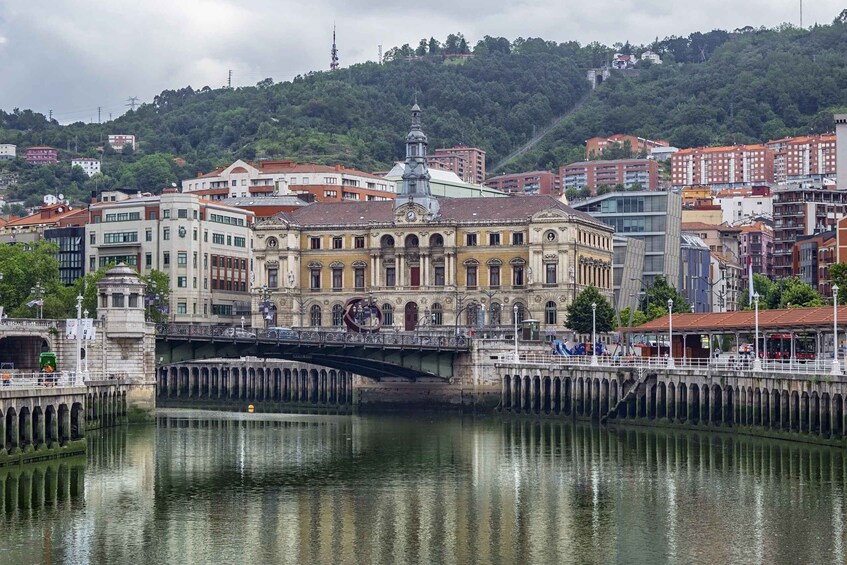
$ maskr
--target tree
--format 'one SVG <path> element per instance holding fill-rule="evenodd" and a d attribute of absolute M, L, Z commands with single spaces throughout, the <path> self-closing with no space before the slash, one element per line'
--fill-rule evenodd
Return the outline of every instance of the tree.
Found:
<path fill-rule="evenodd" d="M 774 292 L 776 284 L 771 280 L 765 276 L 754 272 L 753 277 L 753 285 L 754 293 L 758 293 L 760 297 L 759 309 L 768 309 L 767 297 Z M 739 302 L 740 309 L 751 309 L 752 305 L 749 301 L 749 292 L 742 292 Z"/>
<path fill-rule="evenodd" d="M 45 316 L 52 317 L 61 315 L 65 312 L 63 303 L 64 289 L 59 277 L 59 264 L 57 259 L 58 245 L 41 240 L 30 244 L 0 245 L 0 269 L 3 273 L 3 279 L 0 283 L 0 302 L 10 317 L 35 317 L 36 307 L 26 305 L 39 297 L 44 301 L 42 309 Z M 37 287 L 44 289 L 40 293 L 33 291 Z"/>
<path fill-rule="evenodd" d="M 425 56 L 427 53 L 428 43 L 426 39 L 421 39 L 418 46 L 415 51 L 415 56 Z"/>
<path fill-rule="evenodd" d="M 820 306 L 824 304 L 822 299 L 816 290 L 809 284 L 796 277 L 790 277 L 779 280 L 765 299 L 770 308 L 794 308 Z"/>
<path fill-rule="evenodd" d="M 648 322 L 647 318 L 643 311 L 637 309 L 632 312 L 629 306 L 620 311 L 621 323 L 623 327 L 636 327 Z M 632 320 L 630 324 L 630 316 Z"/>
<path fill-rule="evenodd" d="M 430 37 L 428 44 L 428 52 L 433 55 L 437 54 L 441 51 L 441 47 L 440 42 L 433 37 Z"/>
<path fill-rule="evenodd" d="M 656 276 L 651 286 L 646 289 L 646 296 L 649 303 L 649 308 L 646 314 L 648 320 L 652 320 L 665 315 L 669 312 L 667 306 L 669 300 L 673 300 L 673 309 L 674 313 L 683 313 L 690 312 L 690 306 L 686 298 L 677 291 L 674 287 L 670 286 L 667 280 L 662 276 Z"/>
<path fill-rule="evenodd" d="M 590 286 L 579 293 L 574 301 L 567 307 L 567 318 L 565 323 L 568 328 L 578 333 L 584 334 L 592 332 L 592 324 L 593 320 L 592 303 L 596 304 L 596 332 L 611 332 L 614 328 L 615 312 L 608 300 L 594 287 Z"/>
<path fill-rule="evenodd" d="M 146 316 L 148 320 L 158 323 L 167 321 L 169 312 L 168 311 L 170 288 L 170 279 L 166 273 L 157 270 L 153 270 L 146 276 L 140 277 L 145 284 L 145 298 Z"/>
<path fill-rule="evenodd" d="M 837 263 L 829 266 L 829 274 L 832 284 L 839 286 L 838 301 L 839 305 L 847 303 L 847 263 Z"/>

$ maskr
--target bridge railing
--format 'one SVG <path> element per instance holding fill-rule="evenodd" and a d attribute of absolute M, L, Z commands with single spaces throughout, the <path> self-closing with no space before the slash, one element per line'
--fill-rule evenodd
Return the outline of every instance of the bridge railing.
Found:
<path fill-rule="evenodd" d="M 331 345 L 340 345 L 347 344 L 380 347 L 408 347 L 432 349 L 452 349 L 467 350 L 470 346 L 471 339 L 463 335 L 456 335 L 452 332 L 420 331 L 407 332 L 403 331 L 385 331 L 374 333 L 361 333 L 341 331 L 334 329 L 287 329 L 283 330 L 271 329 L 256 329 L 217 325 L 169 323 L 157 325 L 157 335 L 165 337 L 187 337 L 212 338 L 243 342 L 274 341 L 282 344 Z"/>
<path fill-rule="evenodd" d="M 580 366 L 585 367 L 596 366 L 612 368 L 636 368 L 655 369 L 700 370 L 708 372 L 717 371 L 759 372 L 766 373 L 811 376 L 831 376 L 832 366 L 832 359 L 802 360 L 784 360 L 762 359 L 759 367 L 755 366 L 752 358 L 741 357 L 695 358 L 673 358 L 672 364 L 668 358 L 632 356 L 622 356 L 614 357 L 606 355 L 598 355 L 595 362 L 590 355 L 578 356 L 569 356 L 535 353 L 520 353 L 517 363 L 513 352 L 501 354 L 498 358 L 498 363 L 541 366 Z"/>
<path fill-rule="evenodd" d="M 84 386 L 84 375 L 70 372 L 40 373 L 26 373 L 2 372 L 0 375 L 0 391 L 10 389 L 23 389 L 60 387 L 79 387 Z"/>
<path fill-rule="evenodd" d="M 3 318 L 0 322 L 0 329 L 8 330 L 9 329 L 22 329 L 44 331 L 57 327 L 57 323 L 56 320 L 48 319 L 36 319 L 14 318 Z"/>

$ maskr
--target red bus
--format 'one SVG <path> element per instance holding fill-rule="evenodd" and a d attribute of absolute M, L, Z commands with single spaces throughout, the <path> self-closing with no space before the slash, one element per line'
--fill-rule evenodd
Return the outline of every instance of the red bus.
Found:
<path fill-rule="evenodd" d="M 780 360 L 790 360 L 792 352 L 792 338 L 791 334 L 769 334 L 766 339 L 763 350 L 765 358 Z M 794 344 L 794 353 L 795 359 L 803 361 L 816 359 L 816 341 L 814 336 L 810 335 L 795 335 L 793 336 Z"/>

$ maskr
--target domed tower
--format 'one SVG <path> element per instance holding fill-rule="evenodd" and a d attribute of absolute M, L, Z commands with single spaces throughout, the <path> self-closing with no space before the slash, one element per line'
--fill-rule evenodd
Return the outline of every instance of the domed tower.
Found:
<path fill-rule="evenodd" d="M 426 161 L 428 139 L 421 129 L 421 110 L 417 103 L 412 108 L 412 120 L 411 129 L 406 138 L 406 156 L 401 189 L 397 196 L 395 204 L 395 210 L 402 211 L 410 221 L 420 214 L 429 219 L 437 217 L 439 212 L 439 205 L 437 199 L 432 196 L 429 183 L 430 179 Z"/>

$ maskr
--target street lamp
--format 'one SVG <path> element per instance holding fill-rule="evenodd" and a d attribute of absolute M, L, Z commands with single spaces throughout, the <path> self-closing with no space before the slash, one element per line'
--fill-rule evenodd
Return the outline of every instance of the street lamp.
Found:
<path fill-rule="evenodd" d="M 38 319 L 42 319 L 43 315 L 43 303 L 42 296 L 43 298 L 44 288 L 39 281 L 31 290 L 32 293 L 35 297 L 34 305 L 38 306 Z"/>
<path fill-rule="evenodd" d="M 591 366 L 597 366 L 598 362 L 596 354 L 596 310 L 597 304 L 593 302 L 591 305 L 592 309 L 592 341 L 591 345 L 592 351 Z"/>
<path fill-rule="evenodd" d="M 240 319 L 241 324 L 241 328 L 242 332 L 244 330 L 245 322 L 245 316 L 242 315 Z"/>
<path fill-rule="evenodd" d="M 518 315 L 519 307 L 517 303 L 513 305 L 514 336 L 514 358 L 516 362 L 519 360 L 518 341 Z"/>
<path fill-rule="evenodd" d="M 753 295 L 755 310 L 755 331 L 754 354 L 755 356 L 753 364 L 753 371 L 762 371 L 762 366 L 759 354 L 759 320 L 758 316 L 759 308 L 759 302 L 760 296 L 758 292 Z"/>
<path fill-rule="evenodd" d="M 675 369 L 675 364 L 673 356 L 673 349 L 672 351 L 673 343 L 673 299 L 668 299 L 667 303 L 669 315 L 669 351 L 667 364 L 667 368 L 671 369 Z"/>
<path fill-rule="evenodd" d="M 2 322 L 4 315 L 4 310 L 2 306 L 2 302 L 0 302 L 0 322 Z M 0 274 L 0 283 L 2 283 L 4 275 L 1 271 Z M 0 295 L 1 298 L 3 296 L 1 295 Z"/>
<path fill-rule="evenodd" d="M 838 355 L 837 324 L 837 299 L 839 287 L 834 283 L 832 287 L 833 301 L 833 335 L 834 351 L 831 371 L 831 375 L 836 376 L 841 375 L 841 372 Z"/>
<path fill-rule="evenodd" d="M 86 351 L 84 367 L 84 372 L 87 376 L 88 372 L 88 359 L 87 348 L 86 346 Z M 89 311 L 87 309 L 83 311 L 83 318 L 87 320 L 89 315 Z"/>
<path fill-rule="evenodd" d="M 76 381 L 79 377 L 81 370 L 81 346 L 82 330 L 81 326 L 82 310 L 82 305 L 83 297 L 80 292 L 76 298 L 77 305 L 76 334 L 75 336 L 76 340 L 76 370 L 74 380 Z"/>

